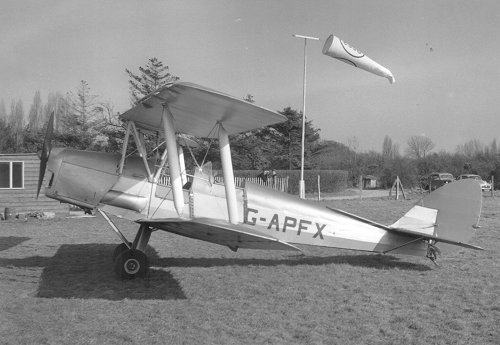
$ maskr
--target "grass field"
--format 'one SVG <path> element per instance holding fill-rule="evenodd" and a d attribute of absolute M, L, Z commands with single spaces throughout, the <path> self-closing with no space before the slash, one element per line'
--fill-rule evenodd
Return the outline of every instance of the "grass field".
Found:
<path fill-rule="evenodd" d="M 383 344 L 500 344 L 500 237 L 499 224 L 500 198 L 484 197 L 482 224 L 471 243 L 484 247 L 486 252 L 453 247 L 442 248 L 441 268 L 437 268 L 427 259 L 407 256 L 381 255 L 334 249 L 307 250 L 307 256 L 297 256 L 294 252 L 241 250 L 235 253 L 226 248 L 161 232 L 152 233 L 150 253 L 152 266 L 146 278 L 127 281 L 118 280 L 112 271 L 111 253 L 119 242 L 102 218 L 39 220 L 0 222 L 0 344 Z M 326 204 L 387 224 L 402 216 L 415 201 L 367 199 L 344 201 L 330 201 Z M 137 226 L 128 222 L 117 220 L 119 227 L 132 239 Z"/>

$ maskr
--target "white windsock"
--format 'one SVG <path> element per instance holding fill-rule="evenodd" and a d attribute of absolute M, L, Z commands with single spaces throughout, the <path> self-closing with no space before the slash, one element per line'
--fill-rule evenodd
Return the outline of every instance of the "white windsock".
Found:
<path fill-rule="evenodd" d="M 322 50 L 323 54 L 327 55 L 354 66 L 383 77 L 388 78 L 391 84 L 395 82 L 395 79 L 391 71 L 371 59 L 361 52 L 350 46 L 337 37 L 332 34 L 327 39 Z"/>

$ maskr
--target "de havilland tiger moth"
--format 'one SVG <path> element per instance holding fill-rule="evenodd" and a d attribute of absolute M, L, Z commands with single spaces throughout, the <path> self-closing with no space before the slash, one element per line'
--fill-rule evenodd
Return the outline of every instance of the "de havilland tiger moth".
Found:
<path fill-rule="evenodd" d="M 482 200 L 481 188 L 476 180 L 460 180 L 447 185 L 426 196 L 401 218 L 391 225 L 385 225 L 336 209 L 329 208 L 313 202 L 248 181 L 240 188 L 235 185 L 231 156 L 229 136 L 286 121 L 285 116 L 229 95 L 195 84 L 180 82 L 159 89 L 140 100 L 137 105 L 120 115 L 126 130 L 121 154 L 82 151 L 66 148 L 52 148 L 53 115 L 49 121 L 41 157 L 38 194 L 47 171 L 46 196 L 63 202 L 98 211 L 123 242 L 116 247 L 114 254 L 114 270 L 119 277 L 128 278 L 143 276 L 148 270 L 148 259 L 145 253 L 152 231 L 160 230 L 225 246 L 234 251 L 239 249 L 300 250 L 300 246 L 341 248 L 379 253 L 405 254 L 428 257 L 434 261 L 438 253 L 436 243 L 441 242 L 473 249 L 482 249 L 468 243 L 478 225 Z M 223 178 L 223 183 L 216 183 L 210 163 L 198 164 L 191 175 L 185 170 L 184 151 L 194 144 L 192 138 L 218 138 Z M 138 223 L 138 232 L 131 243 L 115 225 L 109 214 Z M 158 134 L 163 140 L 160 146 L 148 153 L 143 134 L 149 131 Z M 133 155 L 126 154 L 133 140 L 137 154 Z"/>

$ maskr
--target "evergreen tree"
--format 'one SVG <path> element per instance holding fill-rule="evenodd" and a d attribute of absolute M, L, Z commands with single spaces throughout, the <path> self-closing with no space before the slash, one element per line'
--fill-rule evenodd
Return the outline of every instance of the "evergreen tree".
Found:
<path fill-rule="evenodd" d="M 172 75 L 169 71 L 169 67 L 163 65 L 163 62 L 154 57 L 149 59 L 146 65 L 139 67 L 139 74 L 134 73 L 128 69 L 125 70 L 129 77 L 130 95 L 131 104 L 135 105 L 140 99 L 159 88 L 174 82 L 180 79 L 176 76 Z"/>
<path fill-rule="evenodd" d="M 280 147 L 274 154 L 274 166 L 279 169 L 300 169 L 301 163 L 302 118 L 302 112 L 287 107 L 280 113 L 288 118 L 288 121 L 271 126 L 276 132 L 274 135 Z M 319 129 L 314 128 L 311 121 L 305 121 L 304 169 L 309 169 L 313 168 L 311 160 L 311 155 L 317 148 L 319 137 Z"/>
<path fill-rule="evenodd" d="M 288 120 L 284 122 L 238 135 L 232 143 L 234 161 L 236 169 L 262 169 L 266 168 L 283 169 L 299 169 L 301 164 L 302 113 L 288 107 L 279 113 L 286 116 Z M 313 167 L 311 156 L 316 148 L 319 137 L 319 130 L 314 128 L 311 121 L 306 121 L 305 134 L 305 153 L 304 166 L 307 170 Z"/>
<path fill-rule="evenodd" d="M 64 111 L 64 116 L 60 119 L 62 130 L 57 138 L 65 146 L 81 149 L 95 149 L 94 145 L 95 139 L 101 129 L 105 124 L 102 117 L 97 96 L 92 94 L 86 81 L 82 80 L 75 94 L 68 92 L 67 104 L 63 103 L 60 105 L 68 107 Z"/>
<path fill-rule="evenodd" d="M 231 139 L 232 162 L 235 169 L 242 170 L 283 169 L 285 170 L 300 169 L 301 159 L 302 113 L 287 107 L 281 113 L 287 117 L 288 121 L 274 125 L 235 135 Z M 311 121 L 306 121 L 305 136 L 305 160 L 304 165 L 306 169 L 312 169 L 316 164 L 311 155 L 318 149 L 319 129 L 314 128 Z M 217 158 L 216 155 L 210 155 L 210 159 Z M 250 101 L 251 99 L 248 94 L 245 100 Z"/>

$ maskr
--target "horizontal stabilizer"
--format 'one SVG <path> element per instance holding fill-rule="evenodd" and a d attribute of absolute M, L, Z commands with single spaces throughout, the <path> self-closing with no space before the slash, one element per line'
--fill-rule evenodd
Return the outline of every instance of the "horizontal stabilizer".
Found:
<path fill-rule="evenodd" d="M 348 217 L 359 221 L 376 227 L 385 230 L 392 230 L 391 228 L 387 226 L 368 219 L 348 212 L 339 209 L 333 208 L 327 206 L 328 209 L 336 213 L 341 214 Z"/>
<path fill-rule="evenodd" d="M 234 250 L 239 248 L 252 249 L 283 250 L 288 250 L 301 251 L 297 247 L 261 232 L 243 224 L 230 224 L 222 220 L 207 218 L 184 219 L 174 218 L 166 219 L 148 219 L 138 220 L 137 223 L 145 223 L 155 228 L 187 237 L 227 246 Z"/>
<path fill-rule="evenodd" d="M 435 209 L 428 208 L 416 205 L 400 219 L 390 226 L 391 228 L 408 230 L 416 234 L 420 234 L 426 236 L 434 236 L 435 223 L 437 216 L 438 211 Z"/>

